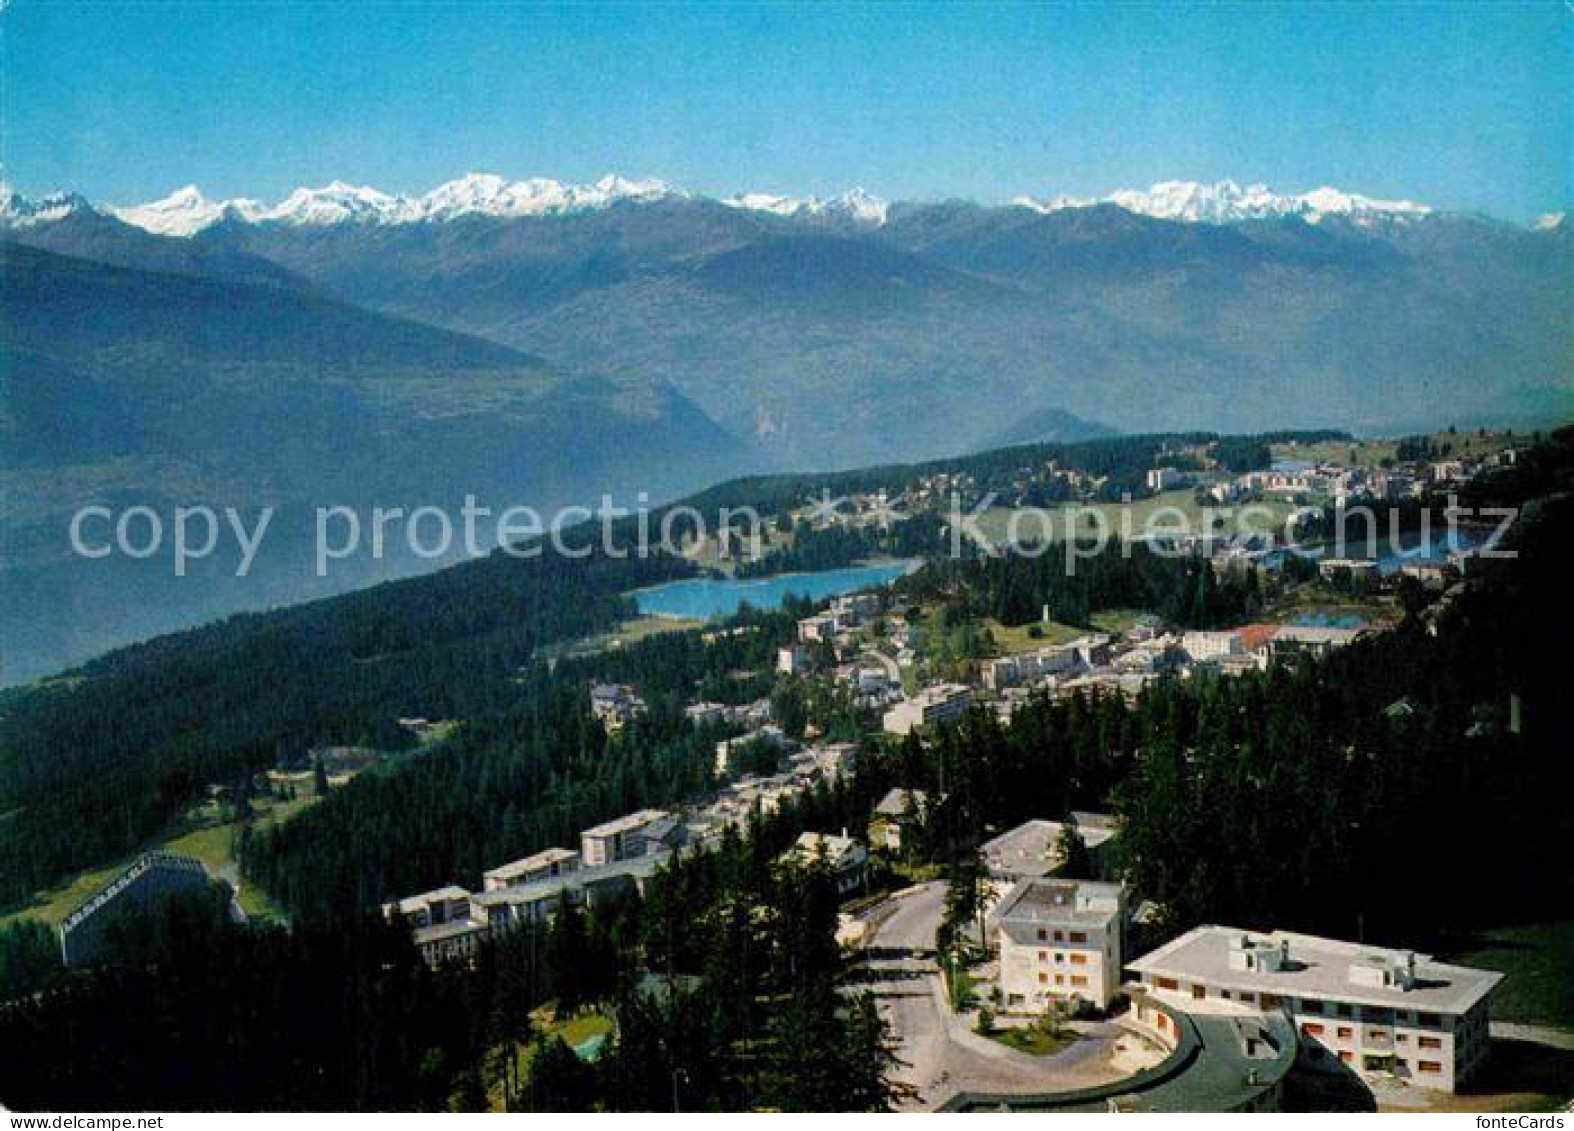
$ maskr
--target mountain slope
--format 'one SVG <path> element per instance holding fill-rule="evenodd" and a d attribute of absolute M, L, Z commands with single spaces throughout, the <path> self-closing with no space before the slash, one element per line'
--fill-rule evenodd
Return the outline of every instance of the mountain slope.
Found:
<path fill-rule="evenodd" d="M 886 205 L 859 195 L 824 202 L 753 193 L 724 202 L 638 181 L 579 187 L 471 176 L 416 199 L 340 185 L 297 193 L 278 206 L 207 209 L 208 221 L 180 242 L 216 260 L 265 261 L 318 289 L 364 306 L 485 337 L 568 366 L 671 383 L 731 432 L 751 439 L 761 459 L 785 467 L 828 467 L 974 450 L 1010 428 L 1025 407 L 1050 406 L 1127 431 L 1184 428 L 1251 430 L 1296 425 L 1364 428 L 1477 420 L 1527 424 L 1564 401 L 1572 386 L 1574 266 L 1566 222 L 1529 229 L 1331 190 L 1281 196 L 1256 186 L 1167 184 L 1094 202 L 1058 200 L 995 208 L 967 203 Z M 20 239 L 37 240 L 64 202 L 13 207 Z"/>
<path fill-rule="evenodd" d="M 0 337 L 7 392 L 0 409 L 7 500 L 4 591 L 5 681 L 15 680 L 121 642 L 237 609 L 296 599 L 431 565 L 394 539 L 382 560 L 355 560 L 328 578 L 315 577 L 312 543 L 316 507 L 458 507 L 468 494 L 488 506 L 527 505 L 542 509 L 644 490 L 658 499 L 741 467 L 737 444 L 668 383 L 627 375 L 609 377 L 562 371 L 501 345 L 276 287 L 129 270 L 4 244 Z M 252 576 L 236 580 L 232 552 L 196 564 L 197 576 L 174 578 L 169 553 L 138 563 L 121 556 L 89 562 L 71 554 L 67 523 L 84 504 L 151 506 L 169 522 L 173 505 L 198 505 L 280 509 Z"/>

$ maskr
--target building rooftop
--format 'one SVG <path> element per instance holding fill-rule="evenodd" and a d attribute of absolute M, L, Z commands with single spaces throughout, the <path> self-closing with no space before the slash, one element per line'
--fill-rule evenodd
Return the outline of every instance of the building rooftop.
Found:
<path fill-rule="evenodd" d="M 581 835 L 591 837 L 608 837 L 638 829 L 657 820 L 669 816 L 665 811 L 657 809 L 647 809 L 625 815 L 583 831 Z"/>
<path fill-rule="evenodd" d="M 863 853 L 862 846 L 850 837 L 812 832 L 804 832 L 799 835 L 792 848 L 784 856 L 801 863 L 812 863 L 823 853 L 827 864 L 835 870 L 858 863 Z"/>
<path fill-rule="evenodd" d="M 1032 943 L 1037 937 L 1032 931 L 1040 925 L 1099 926 L 1106 924 L 1118 916 L 1123 895 L 1121 886 L 1115 883 L 1027 877 L 1018 881 L 1002 899 L 992 917 L 999 926 L 1017 942 Z"/>
<path fill-rule="evenodd" d="M 875 814 L 890 817 L 901 817 L 908 811 L 910 798 L 915 807 L 920 808 L 927 797 L 925 791 L 892 788 L 882 798 L 875 808 Z"/>
<path fill-rule="evenodd" d="M 563 890 L 577 891 L 614 878 L 642 879 L 650 876 L 674 854 L 670 851 L 660 851 L 599 866 L 579 869 L 562 875 L 546 877 L 516 886 L 478 894 L 471 899 L 481 906 L 507 905 L 523 905 L 556 898 Z"/>
<path fill-rule="evenodd" d="M 1034 818 L 983 843 L 982 850 L 990 870 L 1014 876 L 1044 876 L 1061 863 L 1058 845 L 1065 823 Z M 1108 824 L 1083 824 L 1078 821 L 1078 831 L 1088 849 L 1092 850 L 1110 840 L 1116 833 Z"/>
<path fill-rule="evenodd" d="M 516 876 L 528 874 L 576 858 L 578 853 L 569 849 L 558 847 L 552 847 L 527 857 L 513 861 L 487 871 L 486 876 L 506 881 Z"/>
<path fill-rule="evenodd" d="M 465 888 L 452 884 L 405 897 L 397 901 L 397 909 L 402 915 L 422 910 L 433 902 L 469 899 L 470 894 Z"/>
<path fill-rule="evenodd" d="M 1382 1007 L 1462 1014 L 1492 991 L 1502 974 L 1436 962 L 1430 956 L 1289 932 L 1257 935 L 1231 927 L 1203 925 L 1128 965 L 1134 972 L 1208 982 L 1286 997 L 1319 998 Z M 1230 953 L 1244 942 L 1253 950 L 1287 952 L 1288 962 L 1276 969 L 1258 962 L 1255 969 L 1243 970 L 1232 964 Z M 1380 972 L 1414 969 L 1407 983 L 1383 984 Z"/>
<path fill-rule="evenodd" d="M 490 925 L 466 918 L 454 920 L 431 926 L 416 928 L 411 934 L 416 945 L 420 946 L 462 936 L 489 929 Z"/>

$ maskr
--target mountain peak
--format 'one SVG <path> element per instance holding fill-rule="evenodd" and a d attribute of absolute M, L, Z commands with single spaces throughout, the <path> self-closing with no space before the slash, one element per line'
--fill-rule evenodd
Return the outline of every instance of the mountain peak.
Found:
<path fill-rule="evenodd" d="M 799 197 L 754 192 L 739 194 L 721 201 L 724 205 L 748 211 L 758 211 L 789 218 L 814 217 L 834 217 L 878 226 L 886 222 L 889 209 L 887 202 L 870 194 L 861 187 L 855 187 L 831 197 L 823 198 L 817 196 Z"/>
<path fill-rule="evenodd" d="M 58 191 L 36 199 L 29 198 L 13 189 L 9 183 L 0 181 L 0 226 L 21 228 L 58 221 L 76 212 L 91 211 L 92 206 L 85 198 L 73 192 Z"/>
<path fill-rule="evenodd" d="M 563 215 L 696 196 L 657 178 L 628 178 L 611 172 L 588 184 L 573 184 L 547 178 L 512 180 L 490 172 L 469 172 L 416 197 L 337 179 L 319 187 L 298 187 L 272 205 L 248 198 L 210 199 L 195 185 L 185 185 L 157 201 L 100 210 L 152 233 L 186 238 L 222 221 L 297 226 L 325 226 L 346 223 L 384 225 L 447 221 L 470 216 L 512 218 Z M 1409 200 L 1382 200 L 1324 185 L 1303 193 L 1279 194 L 1263 184 L 1223 180 L 1212 183 L 1174 180 L 1158 182 L 1143 190 L 1121 189 L 1102 196 L 1017 197 L 1011 205 L 1043 213 L 1112 205 L 1132 214 L 1185 223 L 1226 224 L 1294 217 L 1314 224 L 1335 216 L 1362 227 L 1385 221 L 1408 221 L 1432 214 L 1429 207 Z M 825 220 L 872 226 L 886 224 L 891 205 L 858 186 L 829 197 L 747 192 L 718 200 L 723 206 L 793 219 Z M 0 184 L 0 225 L 14 228 L 46 223 L 94 206 L 76 194 L 59 193 L 33 201 Z"/>
<path fill-rule="evenodd" d="M 1325 186 L 1300 194 L 1277 194 L 1262 182 L 1243 185 L 1230 179 L 1209 184 L 1193 181 L 1161 181 L 1144 190 L 1121 189 L 1099 198 L 1060 196 L 1049 198 L 1018 197 L 1013 203 L 1043 213 L 1110 203 L 1137 214 L 1180 222 L 1220 224 L 1294 216 L 1315 223 L 1329 216 L 1348 216 L 1359 221 L 1382 217 L 1416 217 L 1431 213 L 1429 207 L 1407 200 L 1392 201 L 1376 199 Z"/>

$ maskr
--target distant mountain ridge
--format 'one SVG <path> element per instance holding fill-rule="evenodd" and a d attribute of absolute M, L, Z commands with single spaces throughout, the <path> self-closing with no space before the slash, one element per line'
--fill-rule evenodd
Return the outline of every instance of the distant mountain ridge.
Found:
<path fill-rule="evenodd" d="M 858 187 L 826 198 L 754 191 L 714 198 L 690 192 L 655 178 L 625 178 L 611 173 L 590 184 L 572 184 L 541 176 L 512 181 L 492 173 L 469 173 L 420 195 L 408 195 L 338 180 L 316 187 L 299 187 L 272 204 L 248 197 L 210 199 L 195 185 L 187 185 L 158 200 L 126 206 L 98 205 L 75 193 L 61 192 L 34 201 L 0 185 L 0 223 L 20 228 L 49 223 L 84 210 L 98 211 L 154 234 L 187 237 L 224 222 L 319 227 L 345 223 L 392 225 L 446 222 L 469 216 L 505 218 L 572 214 L 626 204 L 652 203 L 667 200 L 712 200 L 730 207 L 785 217 L 830 219 L 877 227 L 886 223 L 894 211 L 927 207 L 923 202 L 887 202 Z M 1111 204 L 1140 215 L 1193 223 L 1225 224 L 1293 216 L 1315 223 L 1331 215 L 1359 219 L 1414 219 L 1434 214 L 1432 207 L 1409 200 L 1384 200 L 1328 186 L 1298 193 L 1277 193 L 1261 183 L 1164 181 L 1145 189 L 1120 189 L 1102 196 L 1020 196 L 1002 206 L 1045 213 Z"/>
<path fill-rule="evenodd" d="M 413 199 L 342 184 L 292 193 L 277 205 L 210 202 L 189 191 L 136 218 L 191 235 L 156 235 L 74 197 L 4 200 L 13 240 L 122 266 L 296 289 L 505 344 L 566 368 L 668 382 L 771 467 L 830 468 L 961 452 L 992 443 L 1026 410 L 1047 406 L 1129 433 L 1177 428 L 1255 431 L 1287 426 L 1379 429 L 1427 418 L 1529 423 L 1563 403 L 1573 382 L 1574 249 L 1566 221 L 1521 226 L 1332 190 L 1278 195 L 1256 185 L 1167 183 L 1106 202 L 886 204 L 858 191 L 827 200 L 751 193 L 725 202 L 652 181 L 606 178 L 588 187 L 472 175 Z"/>

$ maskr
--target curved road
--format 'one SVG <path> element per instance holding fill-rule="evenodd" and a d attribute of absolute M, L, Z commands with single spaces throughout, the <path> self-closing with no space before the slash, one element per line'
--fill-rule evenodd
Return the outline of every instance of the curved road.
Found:
<path fill-rule="evenodd" d="M 1028 1093 L 1082 1087 L 1122 1076 L 1109 1063 L 1110 1040 L 1121 1031 L 1110 1025 L 1080 1026 L 1089 1036 L 1051 1058 L 1036 1058 L 972 1033 L 944 1007 L 942 985 L 932 942 L 943 911 L 945 884 L 935 880 L 894 896 L 860 916 L 867 926 L 864 976 L 876 995 L 896 1037 L 897 1078 L 914 1090 L 902 1108 L 933 1109 L 957 1091 Z"/>

